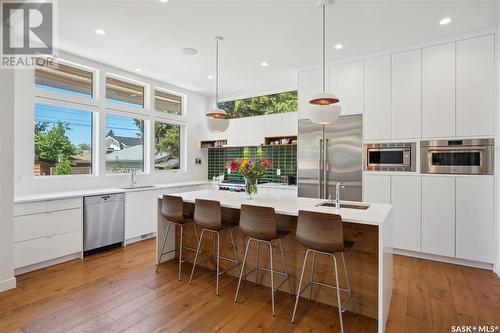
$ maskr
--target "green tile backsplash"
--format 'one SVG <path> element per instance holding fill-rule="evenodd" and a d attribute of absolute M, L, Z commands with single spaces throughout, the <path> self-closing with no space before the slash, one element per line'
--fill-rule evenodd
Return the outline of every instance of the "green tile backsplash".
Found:
<path fill-rule="evenodd" d="M 276 174 L 276 169 L 281 169 L 281 175 L 285 175 L 296 176 L 297 170 L 297 145 L 278 145 L 276 146 L 263 146 L 261 147 L 263 155 L 264 156 L 272 161 L 272 168 L 268 170 L 266 180 L 273 182 L 279 182 L 281 177 Z M 211 180 L 213 176 L 222 173 L 226 174 L 226 179 L 241 179 L 243 178 L 234 173 L 227 175 L 226 163 L 234 159 L 242 158 L 244 153 L 244 149 L 248 150 L 249 156 L 252 160 L 256 160 L 256 152 L 258 147 L 224 147 L 220 148 L 208 148 L 208 179 Z"/>

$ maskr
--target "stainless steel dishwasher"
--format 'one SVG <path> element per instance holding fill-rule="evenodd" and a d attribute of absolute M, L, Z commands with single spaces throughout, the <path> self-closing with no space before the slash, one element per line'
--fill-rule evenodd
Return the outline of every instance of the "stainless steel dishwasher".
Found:
<path fill-rule="evenodd" d="M 83 240 L 84 256 L 92 253 L 122 245 L 124 241 L 124 202 L 125 198 L 123 193 L 114 194 L 84 197 L 84 211 Z"/>

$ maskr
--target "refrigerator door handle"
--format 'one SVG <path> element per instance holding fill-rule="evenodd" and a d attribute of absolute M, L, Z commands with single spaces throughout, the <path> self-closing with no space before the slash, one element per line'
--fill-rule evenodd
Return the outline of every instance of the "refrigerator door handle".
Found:
<path fill-rule="evenodd" d="M 328 171 L 329 173 L 328 166 L 328 160 L 329 162 L 328 155 L 328 140 L 326 137 L 323 141 L 323 199 L 329 198 L 328 197 L 328 188 L 329 184 L 328 179 Z"/>
<path fill-rule="evenodd" d="M 323 139 L 319 138 L 319 150 L 318 169 L 318 178 L 319 182 L 318 187 L 318 198 L 322 198 L 323 188 L 323 169 L 324 165 L 323 146 Z"/>

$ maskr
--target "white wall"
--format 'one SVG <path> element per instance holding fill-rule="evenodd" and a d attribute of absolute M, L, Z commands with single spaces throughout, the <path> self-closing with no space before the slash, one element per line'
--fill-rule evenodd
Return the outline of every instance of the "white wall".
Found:
<path fill-rule="evenodd" d="M 0 292 L 15 287 L 13 255 L 13 199 L 14 191 L 13 176 L 14 166 L 13 161 L 14 143 L 13 139 L 14 135 L 14 74 L 13 70 L 0 69 L 0 74 Z"/>
<path fill-rule="evenodd" d="M 499 47 L 500 39 L 500 25 L 498 31 L 496 42 L 496 53 L 497 57 L 496 62 L 496 69 L 497 73 L 496 80 L 497 105 L 496 106 L 497 110 L 496 117 L 496 137 L 497 139 L 495 143 L 495 175 L 495 213 L 496 225 L 497 231 L 496 236 L 497 254 L 496 263 L 494 266 L 494 270 L 500 278 L 500 176 L 499 178 L 500 170 L 500 164 L 499 160 L 500 154 L 500 142 L 498 142 L 498 138 L 500 138 L 500 45 Z"/>
<path fill-rule="evenodd" d="M 72 176 L 49 176 L 35 177 L 33 173 L 34 151 L 34 103 L 35 99 L 34 78 L 34 71 L 30 70 L 16 71 L 15 94 L 16 105 L 15 122 L 15 175 L 15 195 L 97 188 L 124 186 L 128 185 L 130 175 L 117 175 L 105 176 L 102 169 L 99 176 L 80 175 Z M 183 160 L 185 166 L 182 170 L 154 172 L 150 174 L 142 174 L 137 176 L 138 185 L 176 182 L 187 180 L 207 180 L 207 152 L 198 148 L 202 133 L 206 133 L 206 127 L 204 121 L 204 114 L 208 107 L 208 100 L 205 96 L 161 82 L 151 80 L 141 76 L 97 63 L 71 55 L 59 53 L 59 58 L 99 70 L 102 78 L 99 82 L 102 91 L 104 73 L 109 73 L 156 86 L 183 94 L 187 96 L 186 129 L 185 137 L 186 148 Z M 195 165 L 194 160 L 198 157 L 202 159 L 202 165 Z"/>

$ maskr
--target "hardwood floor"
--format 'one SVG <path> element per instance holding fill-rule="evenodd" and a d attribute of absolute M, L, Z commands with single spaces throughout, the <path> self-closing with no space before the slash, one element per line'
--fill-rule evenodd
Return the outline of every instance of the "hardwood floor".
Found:
<path fill-rule="evenodd" d="M 148 332 L 155 331 L 178 332 L 256 332 L 339 332 L 336 308 L 304 300 L 299 305 L 296 324 L 290 324 L 292 298 L 284 292 L 278 292 L 276 299 L 276 318 L 271 316 L 269 288 L 248 283 L 243 283 L 238 304 L 232 303 L 237 280 L 233 277 L 222 275 L 220 296 L 214 296 L 215 281 L 213 272 L 203 268 L 198 269 L 191 286 L 187 284 L 191 266 L 187 263 L 183 268 L 183 281 L 177 281 L 177 266 L 174 261 L 161 265 L 159 273 L 155 273 L 154 258 L 154 241 L 149 240 L 111 251 L 18 276 L 18 288 L 0 294 L 0 332 Z M 450 332 L 451 325 L 500 325 L 500 280 L 494 273 L 482 270 L 404 257 L 395 256 L 395 286 L 388 325 L 388 332 Z M 374 319 L 344 313 L 345 332 L 375 332 L 377 327 Z"/>

